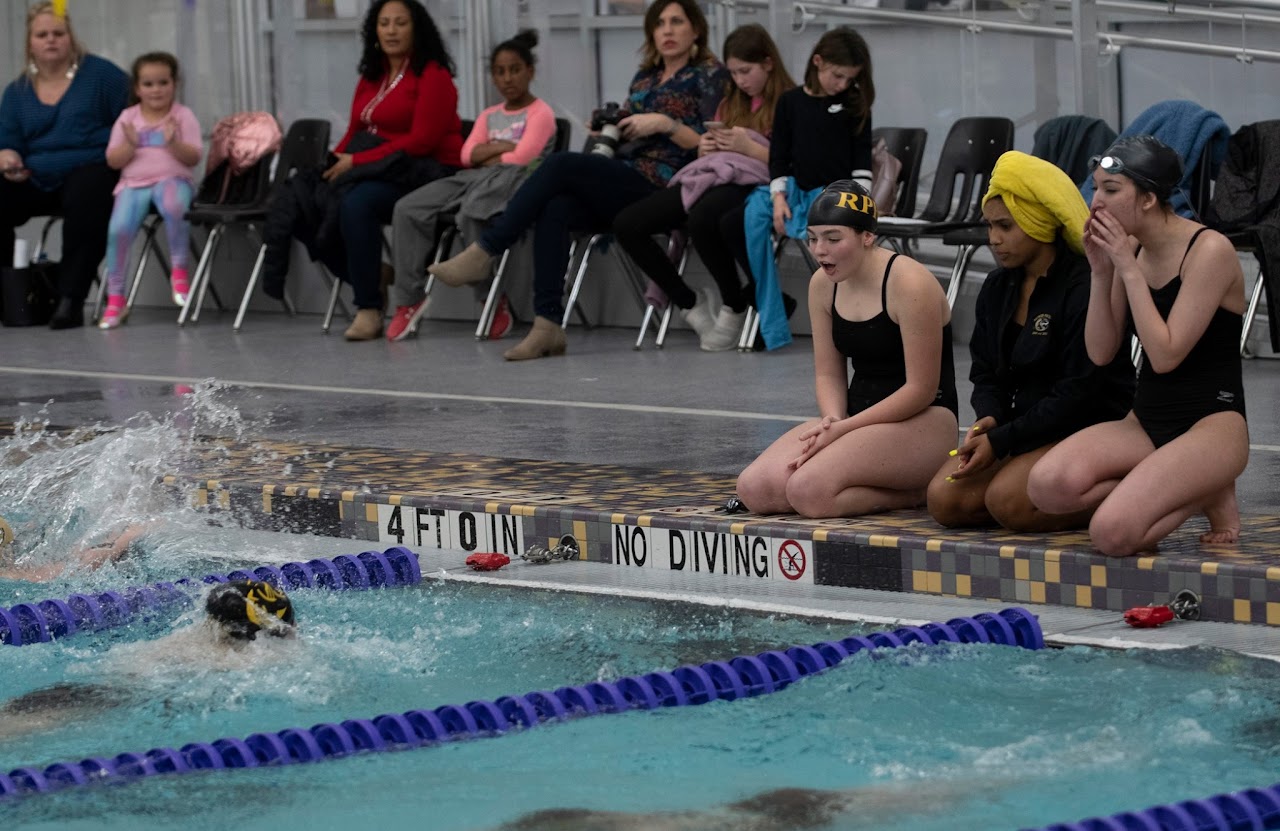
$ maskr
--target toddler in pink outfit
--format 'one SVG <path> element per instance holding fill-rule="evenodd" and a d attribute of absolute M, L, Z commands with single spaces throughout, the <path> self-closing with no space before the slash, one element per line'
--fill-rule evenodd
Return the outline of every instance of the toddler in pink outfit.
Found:
<path fill-rule="evenodd" d="M 137 103 L 122 112 L 112 130 L 106 152 L 106 162 L 121 171 L 108 231 L 107 271 L 108 303 L 98 327 L 111 330 L 124 322 L 127 312 L 124 292 L 125 274 L 131 244 L 152 204 L 162 218 L 169 246 L 173 300 L 180 306 L 185 305 L 189 289 L 188 262 L 189 225 L 185 218 L 194 190 L 194 168 L 201 159 L 203 148 L 199 123 L 190 109 L 177 102 L 178 60 L 166 52 L 151 52 L 138 57 L 132 66 L 133 95 Z"/>

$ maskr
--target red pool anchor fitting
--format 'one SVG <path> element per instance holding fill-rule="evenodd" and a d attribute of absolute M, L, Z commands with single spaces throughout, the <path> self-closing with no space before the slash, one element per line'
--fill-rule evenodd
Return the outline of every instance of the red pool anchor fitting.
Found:
<path fill-rule="evenodd" d="M 510 558 L 500 553 L 492 552 L 471 554 L 466 558 L 465 563 L 474 570 L 481 571 L 495 571 L 510 563 Z"/>
<path fill-rule="evenodd" d="M 1155 628 L 1174 619 L 1185 620 L 1197 620 L 1200 616 L 1200 597 L 1192 590 L 1183 590 L 1177 594 L 1172 602 L 1167 605 L 1139 607 L 1127 610 L 1124 614 L 1125 622 L 1135 628 Z"/>

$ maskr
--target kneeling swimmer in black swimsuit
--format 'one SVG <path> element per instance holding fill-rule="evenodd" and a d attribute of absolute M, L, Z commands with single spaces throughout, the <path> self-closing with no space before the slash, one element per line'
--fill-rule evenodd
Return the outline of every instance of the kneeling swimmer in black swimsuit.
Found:
<path fill-rule="evenodd" d="M 1173 212 L 1168 200 L 1182 178 L 1182 163 L 1176 152 L 1149 135 L 1121 139 L 1094 161 L 1095 196 L 1083 239 L 1092 274 L 1085 333 L 1087 351 L 1093 363 L 1105 366 L 1136 332 L 1145 353 L 1132 410 L 1124 419 L 1095 425 L 1064 440 L 1031 469 L 1028 488 L 1032 501 L 1043 511 L 1063 514 L 1097 507 L 1089 526 L 1092 543 L 1106 555 L 1125 556 L 1152 550 L 1189 517 L 1200 512 L 1210 520 L 1210 531 L 1200 537 L 1204 544 L 1230 544 L 1238 540 L 1239 517 L 1234 484 L 1247 465 L 1249 448 L 1239 347 L 1245 301 L 1243 273 L 1233 245 L 1220 234 Z"/>
<path fill-rule="evenodd" d="M 860 185 L 845 179 L 828 185 L 812 204 L 808 216 L 808 246 L 819 266 L 808 287 L 819 417 L 787 432 L 760 455 L 738 478 L 737 495 L 755 513 L 797 513 L 812 518 L 851 516 L 924 504 L 929 482 L 956 443 L 958 404 L 954 376 L 949 306 L 937 279 L 919 262 L 876 245 L 877 216 L 874 201 Z"/>

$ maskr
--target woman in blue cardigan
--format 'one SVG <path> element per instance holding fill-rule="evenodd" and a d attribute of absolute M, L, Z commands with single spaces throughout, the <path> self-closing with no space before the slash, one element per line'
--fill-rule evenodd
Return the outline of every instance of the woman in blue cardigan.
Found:
<path fill-rule="evenodd" d="M 63 253 L 58 285 L 60 300 L 49 325 L 55 329 L 83 326 L 83 304 L 104 253 L 117 173 L 106 165 L 105 150 L 113 124 L 128 102 L 129 77 L 111 62 L 88 53 L 74 36 L 69 17 L 57 15 L 51 2 L 33 4 L 27 15 L 26 72 L 7 86 L 0 102 L 0 258 L 7 262 L 12 255 L 16 228 L 36 216 L 62 215 Z"/>

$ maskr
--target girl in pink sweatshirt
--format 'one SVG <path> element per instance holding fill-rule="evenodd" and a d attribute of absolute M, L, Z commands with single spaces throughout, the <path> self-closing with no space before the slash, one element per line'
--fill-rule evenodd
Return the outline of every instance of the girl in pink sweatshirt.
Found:
<path fill-rule="evenodd" d="M 177 59 L 165 52 L 152 52 L 135 59 L 132 69 L 132 88 L 136 104 L 124 110 L 114 125 L 106 152 L 107 164 L 121 172 L 109 226 L 107 258 L 108 303 L 98 327 L 111 330 L 124 322 L 127 312 L 124 290 L 125 270 L 133 240 L 153 203 L 164 221 L 172 268 L 171 281 L 174 302 L 185 306 L 189 289 L 187 266 L 189 227 L 185 217 L 193 195 L 195 165 L 199 163 L 203 150 L 200 127 L 192 111 L 175 100 L 179 73 Z"/>

